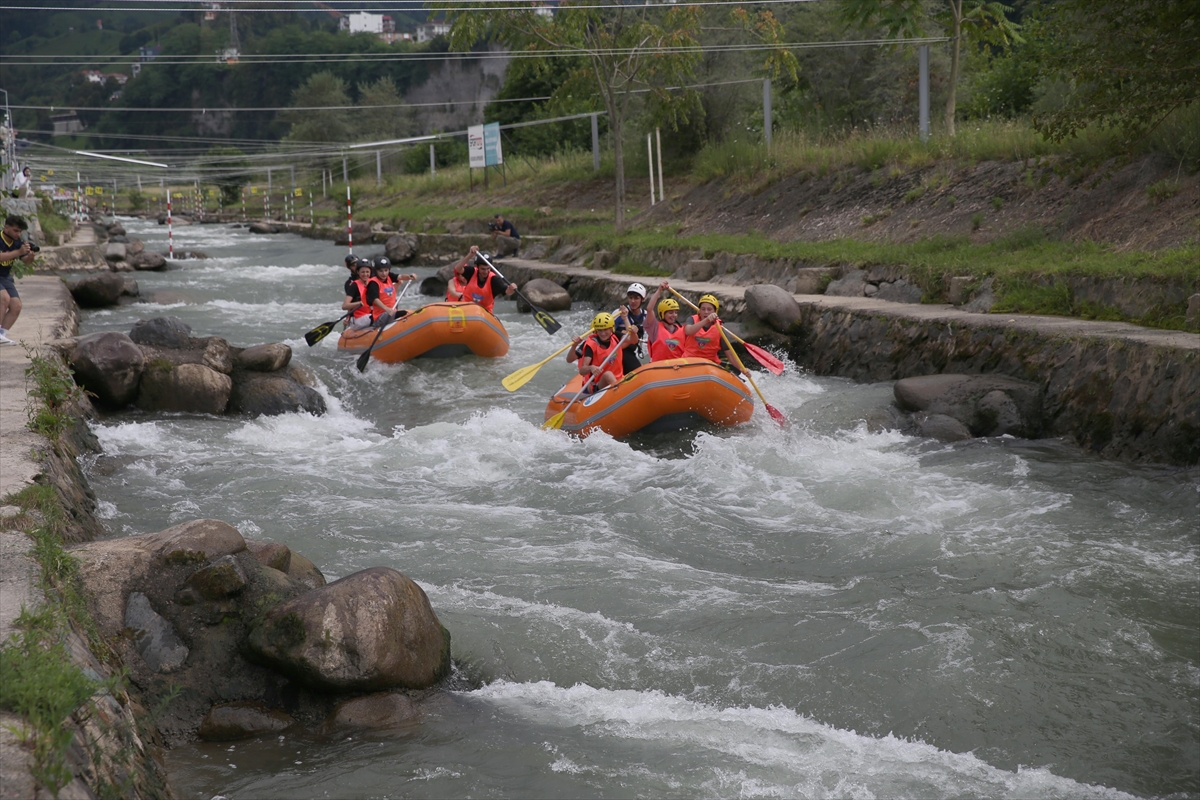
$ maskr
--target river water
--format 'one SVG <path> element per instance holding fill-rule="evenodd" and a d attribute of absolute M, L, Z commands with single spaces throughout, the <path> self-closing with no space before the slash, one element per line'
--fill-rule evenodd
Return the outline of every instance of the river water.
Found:
<path fill-rule="evenodd" d="M 891 384 L 862 385 L 790 371 L 779 377 L 760 372 L 759 387 L 796 424 L 784 432 L 758 409 L 748 426 L 626 441 L 596 435 L 582 441 L 539 428 L 546 399 L 569 375 L 557 359 L 515 395 L 502 389 L 501 377 L 547 356 L 587 325 L 594 308 L 557 314 L 565 329 L 552 338 L 508 301 L 497 305 L 513 344 L 507 358 L 422 361 L 357 371 L 330 338 L 310 350 L 302 333 L 339 314 L 343 251 L 325 243 L 205 225 L 178 229 L 175 243 L 213 256 L 171 272 L 137 274 L 143 292 L 172 290 L 193 302 L 162 307 L 140 305 L 85 314 L 83 331 L 124 330 L 140 317 L 177 314 L 199 335 L 220 335 L 239 345 L 284 340 L 321 381 L 330 413 L 249 420 L 173 414 L 112 416 L 94 426 L 105 453 L 87 467 L 105 522 L 115 534 L 150 532 L 196 517 L 224 518 L 250 537 L 281 541 L 315 561 L 331 580 L 373 565 L 393 566 L 421 584 L 452 636 L 457 678 L 409 730 L 325 739 L 299 733 L 234 745 L 194 744 L 169 753 L 172 780 L 182 798 L 403 797 L 1040 797 L 1200 796 L 1200 472 L 1105 462 L 1055 441 L 985 440 L 949 445 L 870 428 L 862 421 L 891 401 Z M 165 247 L 165 228 L 131 219 L 130 234 Z"/>

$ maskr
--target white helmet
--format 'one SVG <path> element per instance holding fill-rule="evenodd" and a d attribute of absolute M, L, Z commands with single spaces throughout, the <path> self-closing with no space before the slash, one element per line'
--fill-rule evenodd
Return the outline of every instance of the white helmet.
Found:
<path fill-rule="evenodd" d="M 634 293 L 640 295 L 644 300 L 647 295 L 646 288 L 640 283 L 635 282 L 628 287 L 627 294 Z"/>

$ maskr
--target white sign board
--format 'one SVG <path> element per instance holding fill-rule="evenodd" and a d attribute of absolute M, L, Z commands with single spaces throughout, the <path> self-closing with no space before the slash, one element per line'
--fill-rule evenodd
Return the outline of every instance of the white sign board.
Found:
<path fill-rule="evenodd" d="M 484 141 L 484 125 L 469 126 L 467 134 L 469 161 L 469 168 L 482 168 L 486 166 L 486 159 Z"/>

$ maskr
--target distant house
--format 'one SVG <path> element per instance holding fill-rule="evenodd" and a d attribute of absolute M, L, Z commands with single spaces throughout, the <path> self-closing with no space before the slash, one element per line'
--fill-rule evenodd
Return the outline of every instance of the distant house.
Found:
<path fill-rule="evenodd" d="M 87 82 L 91 83 L 102 84 L 105 82 L 105 78 L 104 74 L 97 70 L 82 70 L 81 74 Z"/>
<path fill-rule="evenodd" d="M 365 33 L 375 35 L 384 42 L 391 43 L 397 40 L 394 20 L 389 15 L 377 14 L 366 12 L 358 12 L 342 15 L 339 19 L 339 29 L 353 34 L 358 33 Z"/>
<path fill-rule="evenodd" d="M 53 134 L 57 136 L 70 135 L 76 132 L 83 130 L 85 127 L 74 110 L 67 113 L 52 115 L 49 118 L 53 126 Z"/>
<path fill-rule="evenodd" d="M 436 21 L 418 24 L 416 28 L 416 42 L 427 42 L 438 36 L 443 36 L 449 34 L 451 27 L 449 24 L 443 21 Z"/>
<path fill-rule="evenodd" d="M 158 45 L 154 45 L 150 46 L 143 46 L 139 48 L 139 62 L 150 62 L 155 60 L 160 54 L 161 56 L 162 47 Z"/>

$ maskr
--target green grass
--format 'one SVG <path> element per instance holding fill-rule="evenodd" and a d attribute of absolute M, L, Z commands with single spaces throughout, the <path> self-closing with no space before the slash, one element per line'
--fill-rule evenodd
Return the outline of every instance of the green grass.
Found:
<path fill-rule="evenodd" d="M 47 602 L 35 613 L 25 609 L 15 622 L 19 630 L 0 646 L 0 707 L 21 715 L 26 723 L 16 731 L 33 753 L 32 777 L 55 794 L 74 778 L 65 758 L 75 733 L 63 723 L 100 689 L 115 694 L 122 691 L 123 674 L 101 683 L 89 679 L 71 660 L 62 642 L 72 626 L 83 631 L 95 653 L 105 657 L 110 654 L 86 608 L 86 604 L 79 589 L 78 561 L 63 548 L 63 532 L 69 519 L 53 487 L 36 483 L 4 499 L 3 503 L 18 506 L 23 512 L 11 521 L 26 531 L 33 541 L 33 557 L 42 568 L 39 583 Z"/>
<path fill-rule="evenodd" d="M 82 395 L 82 390 L 76 385 L 69 369 L 60 357 L 52 356 L 31 355 L 30 365 L 26 368 L 29 428 L 54 442 L 58 441 L 64 431 L 74 423 L 70 408 Z"/>

